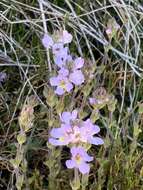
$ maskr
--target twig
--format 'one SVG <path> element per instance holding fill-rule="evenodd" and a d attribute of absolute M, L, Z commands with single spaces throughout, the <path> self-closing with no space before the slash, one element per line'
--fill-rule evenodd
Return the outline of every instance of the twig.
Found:
<path fill-rule="evenodd" d="M 42 0 L 38 0 L 40 9 L 41 10 L 41 14 L 43 23 L 44 33 L 47 34 L 48 34 L 46 22 L 44 11 L 43 7 L 43 3 Z M 49 71 L 51 72 L 52 71 L 50 59 L 49 54 L 49 50 L 50 49 L 46 48 L 46 54 L 48 63 Z"/>

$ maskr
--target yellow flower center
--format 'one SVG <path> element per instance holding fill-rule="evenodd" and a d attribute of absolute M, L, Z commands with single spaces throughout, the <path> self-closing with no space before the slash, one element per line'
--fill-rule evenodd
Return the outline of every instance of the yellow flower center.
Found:
<path fill-rule="evenodd" d="M 66 85 L 65 81 L 62 80 L 60 83 L 60 87 L 64 89 L 66 89 Z"/>
<path fill-rule="evenodd" d="M 77 154 L 75 157 L 75 159 L 78 165 L 79 164 L 80 164 L 82 160 L 81 156 L 79 155 L 81 154 Z"/>
<path fill-rule="evenodd" d="M 64 142 L 65 138 L 64 140 L 64 137 L 60 137 L 59 140 L 59 141 Z"/>

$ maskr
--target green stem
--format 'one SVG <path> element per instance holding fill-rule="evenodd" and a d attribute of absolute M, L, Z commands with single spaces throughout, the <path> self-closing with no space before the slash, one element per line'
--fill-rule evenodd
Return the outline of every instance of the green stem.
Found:
<path fill-rule="evenodd" d="M 78 169 L 76 167 L 74 170 L 74 181 L 76 185 L 79 179 L 78 173 Z"/>
<path fill-rule="evenodd" d="M 82 190 L 86 190 L 86 186 L 88 185 L 88 179 L 89 175 L 87 174 L 83 175 L 82 176 L 81 182 Z"/>
<path fill-rule="evenodd" d="M 74 170 L 74 179 L 72 183 L 71 184 L 72 190 L 78 190 L 80 187 L 80 180 L 78 170 L 76 167 Z"/>

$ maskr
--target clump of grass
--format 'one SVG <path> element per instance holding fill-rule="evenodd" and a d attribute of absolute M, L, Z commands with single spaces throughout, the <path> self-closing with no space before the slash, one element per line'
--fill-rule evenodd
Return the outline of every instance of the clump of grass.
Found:
<path fill-rule="evenodd" d="M 62 111 L 78 107 L 80 111 L 80 117 L 85 118 L 89 117 L 101 127 L 101 134 L 104 138 L 104 147 L 98 148 L 91 147 L 90 153 L 94 156 L 94 161 L 91 166 L 91 171 L 86 189 L 95 190 L 107 189 L 132 190 L 138 190 L 142 189 L 143 183 L 143 161 L 142 157 L 143 139 L 142 127 L 143 123 L 142 116 L 142 92 L 143 88 L 142 77 L 142 55 L 143 51 L 142 40 L 142 33 L 143 29 L 142 24 L 143 7 L 140 1 L 114 1 L 110 0 L 102 1 L 68 1 L 70 0 L 60 1 L 56 0 L 52 1 L 32 1 L 0 0 L 0 21 L 1 25 L 0 34 L 0 71 L 5 72 L 7 76 L 5 80 L 0 83 L 0 166 L 1 172 L 0 185 L 0 189 L 13 189 L 18 188 L 16 184 L 18 173 L 24 175 L 24 180 L 19 179 L 19 185 L 19 189 L 29 189 L 34 190 L 43 189 L 70 189 L 70 181 L 73 177 L 72 171 L 67 170 L 64 163 L 69 157 L 69 149 L 54 148 L 46 145 L 49 135 L 50 128 L 59 127 L 59 115 Z M 47 32 L 52 34 L 54 30 L 65 29 L 72 33 L 74 40 L 70 47 L 73 54 L 84 57 L 86 61 L 84 72 L 87 78 L 86 84 L 72 94 L 61 98 L 55 96 L 49 84 L 50 75 L 55 72 L 55 67 L 51 59 L 50 52 L 43 47 L 41 41 L 43 34 Z M 34 125 L 26 134 L 26 140 L 24 146 L 23 162 L 19 165 L 19 170 L 16 170 L 10 160 L 15 158 L 19 149 L 16 144 L 20 128 L 18 120 L 23 107 L 32 94 L 38 102 L 34 108 Z M 115 98 L 100 109 L 100 114 L 98 115 L 94 108 L 90 105 L 88 99 L 99 89 L 99 97 L 103 96 L 103 100 L 105 100 L 105 95 L 102 91 L 103 87 L 110 96 Z M 113 36 L 108 36 L 106 30 L 110 27 L 110 23 L 116 23 L 120 26 L 119 30 L 115 32 Z M 87 80 L 92 70 L 93 80 Z M 25 169 L 23 163 L 25 159 L 26 163 Z"/>

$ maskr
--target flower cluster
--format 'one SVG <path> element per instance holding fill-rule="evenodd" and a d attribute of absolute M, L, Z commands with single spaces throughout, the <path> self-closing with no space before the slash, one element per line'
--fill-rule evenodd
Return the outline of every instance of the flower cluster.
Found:
<path fill-rule="evenodd" d="M 90 157 L 87 153 L 85 148 L 85 145 L 93 144 L 95 145 L 99 145 L 103 144 L 103 140 L 101 138 L 93 136 L 99 133 L 100 129 L 98 126 L 93 124 L 90 119 L 83 121 L 78 118 L 78 114 L 77 110 L 73 110 L 72 112 L 63 112 L 60 116 L 61 123 L 61 127 L 59 128 L 53 128 L 50 133 L 51 137 L 49 139 L 49 143 L 56 146 L 67 145 L 71 146 L 71 152 L 72 156 L 71 160 L 67 160 L 65 165 L 69 168 L 78 168 L 81 173 L 86 174 L 84 173 L 89 173 L 90 168 L 88 163 L 87 162 L 93 161 L 93 157 Z"/>
<path fill-rule="evenodd" d="M 109 38 L 110 39 L 112 39 L 116 34 L 119 30 L 120 29 L 120 25 L 117 23 L 115 19 L 111 18 L 112 19 L 109 19 L 107 24 L 106 31 L 105 31 L 107 35 Z"/>
<path fill-rule="evenodd" d="M 104 143 L 102 139 L 96 136 L 99 133 L 100 129 L 98 126 L 93 124 L 90 119 L 82 120 L 78 117 L 78 113 L 76 109 L 71 112 L 64 112 L 60 114 L 61 126 L 58 128 L 53 128 L 50 133 L 49 143 L 55 146 L 69 146 L 71 151 L 71 159 L 67 160 L 66 163 L 67 168 L 74 168 L 78 169 L 83 174 L 88 174 L 90 170 L 89 162 L 93 160 L 93 157 L 89 156 L 87 152 L 91 145 L 101 145 Z M 55 87 L 55 93 L 58 95 L 62 95 L 67 92 L 69 93 L 75 86 L 79 86 L 84 83 L 85 78 L 83 74 L 82 69 L 84 65 L 84 59 L 81 57 L 73 57 L 69 52 L 68 45 L 72 40 L 72 35 L 65 30 L 60 31 L 56 31 L 52 36 L 45 34 L 42 40 L 42 42 L 45 48 L 51 51 L 53 58 L 55 64 L 57 69 L 57 75 L 50 78 L 50 82 L 51 86 Z"/>
<path fill-rule="evenodd" d="M 94 110 L 98 111 L 104 107 L 107 106 L 109 111 L 113 112 L 115 110 L 116 100 L 113 95 L 109 94 L 104 87 L 100 87 L 96 89 L 93 93 L 92 97 L 89 98 L 89 102 L 90 104 L 94 109 Z"/>
<path fill-rule="evenodd" d="M 66 45 L 70 43 L 72 40 L 72 35 L 65 30 L 62 31 L 58 31 L 52 36 L 47 35 L 49 34 L 45 34 L 42 40 L 42 42 L 45 48 L 50 49 L 51 49 L 55 65 L 57 65 L 58 69 L 58 75 L 50 78 L 50 85 L 56 87 L 55 92 L 58 95 L 62 95 L 67 92 L 69 92 L 75 87 L 73 86 L 78 86 L 82 84 L 84 81 L 84 76 L 81 69 L 83 67 L 84 63 L 84 59 L 80 57 L 74 58 L 70 55 L 68 47 Z"/>

